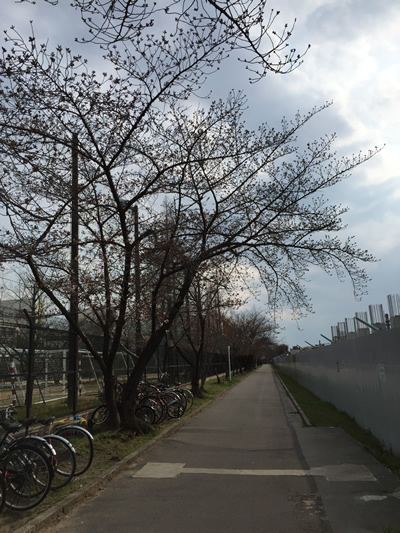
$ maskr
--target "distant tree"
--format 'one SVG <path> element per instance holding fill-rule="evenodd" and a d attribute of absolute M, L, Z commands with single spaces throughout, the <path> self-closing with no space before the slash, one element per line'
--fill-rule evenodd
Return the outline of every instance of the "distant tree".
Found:
<path fill-rule="evenodd" d="M 241 296 L 237 289 L 235 272 L 232 268 L 228 271 L 224 270 L 218 262 L 215 263 L 205 271 L 201 269 L 196 275 L 186 297 L 185 303 L 181 308 L 170 334 L 174 346 L 191 368 L 191 387 L 194 395 L 200 394 L 205 382 L 207 367 L 209 363 L 209 354 L 217 352 L 223 338 L 222 325 L 222 316 L 230 309 L 238 306 L 244 302 L 243 296 Z"/>
<path fill-rule="evenodd" d="M 26 39 L 14 29 L 8 30 L 0 64 L 0 152 L 3 166 L 0 178 L 0 209 L 5 223 L 0 232 L 0 260 L 24 264 L 30 269 L 38 286 L 65 317 L 104 373 L 106 399 L 114 426 L 138 424 L 134 416 L 137 387 L 147 365 L 177 317 L 199 272 L 216 261 L 235 268 L 245 276 L 257 272 L 268 291 L 271 310 L 286 304 L 297 310 L 310 307 L 302 282 L 310 265 L 351 278 L 356 293 L 364 290 L 366 274 L 359 264 L 373 259 L 365 250 L 359 250 L 351 239 L 341 242 L 337 234 L 343 227 L 341 216 L 346 209 L 327 203 L 322 192 L 340 181 L 355 167 L 370 158 L 374 152 L 337 160 L 331 150 L 334 135 L 310 142 L 304 150 L 295 146 L 297 132 L 326 106 L 282 122 L 280 132 L 262 124 L 257 132 L 249 131 L 241 117 L 246 105 L 244 95 L 231 93 L 225 101 L 211 102 L 207 109 L 190 110 L 187 99 L 195 98 L 203 83 L 232 51 L 242 59 L 256 80 L 269 71 L 287 73 L 298 65 L 301 58 L 292 50 L 285 52 L 291 29 L 286 27 L 278 34 L 272 30 L 277 12 L 264 19 L 265 2 L 198 2 L 174 1 L 152 4 L 111 0 L 73 0 L 90 32 L 85 39 L 104 52 L 104 75 L 91 70 L 83 56 L 60 46 L 53 50 L 36 41 L 34 33 Z M 142 275 L 143 293 L 147 299 L 148 325 L 135 366 L 127 382 L 120 412 L 114 399 L 113 362 L 127 331 L 127 323 L 140 304 L 134 287 L 137 268 Z M 103 346 L 100 354 L 92 343 L 82 315 L 102 332 Z M 79 279 L 76 272 L 77 260 L 70 261 L 71 239 L 73 247 L 79 246 Z M 79 235 L 70 235 L 71 212 L 79 219 Z M 172 206 L 166 223 L 162 203 L 165 197 Z M 71 168 L 80 172 L 75 190 L 71 183 Z M 138 224 L 132 214 L 133 207 L 141 208 Z M 140 266 L 135 258 L 139 251 Z"/>
<path fill-rule="evenodd" d="M 265 352 L 265 355 L 264 362 L 271 362 L 274 358 L 275 357 L 289 353 L 289 349 L 288 345 L 284 344 L 271 343 L 267 348 Z"/>
<path fill-rule="evenodd" d="M 35 377 L 45 372 L 45 361 L 43 357 L 36 357 L 36 352 L 48 348 L 52 341 L 49 328 L 52 323 L 52 308 L 45 294 L 41 291 L 32 275 L 25 270 L 16 271 L 14 279 L 3 280 L 8 298 L 6 302 L 2 301 L 2 314 L 0 338 L 0 345 L 3 352 L 18 362 L 18 372 L 24 376 L 21 381 L 26 383 L 25 404 L 32 406 L 33 382 Z"/>
<path fill-rule="evenodd" d="M 284 344 L 280 344 L 276 346 L 276 354 L 279 355 L 286 353 L 288 353 L 289 350 L 288 345 Z"/>
<path fill-rule="evenodd" d="M 264 356 L 270 346 L 275 344 L 276 325 L 267 317 L 265 312 L 252 308 L 254 309 L 233 313 L 229 317 L 229 328 L 227 334 L 227 338 L 230 345 L 234 368 L 239 371 L 247 371 L 255 367 L 258 360 Z"/>

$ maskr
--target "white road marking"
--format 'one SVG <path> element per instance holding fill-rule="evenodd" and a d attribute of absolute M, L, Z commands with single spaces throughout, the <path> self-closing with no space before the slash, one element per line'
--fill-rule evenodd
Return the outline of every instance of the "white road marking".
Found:
<path fill-rule="evenodd" d="M 394 497 L 398 499 L 400 499 L 400 492 L 397 491 L 395 492 L 390 493 L 383 495 L 382 494 L 376 495 L 375 494 L 365 495 L 358 498 L 366 502 L 373 501 L 381 501 L 390 497 Z"/>
<path fill-rule="evenodd" d="M 175 478 L 182 474 L 230 475 L 261 476 L 320 476 L 324 477 L 329 481 L 376 481 L 376 479 L 364 465 L 345 464 L 341 465 L 329 465 L 321 467 L 312 468 L 308 470 L 300 469 L 235 469 L 197 468 L 185 467 L 185 463 L 146 463 L 139 471 L 135 473 L 133 477 L 144 478 Z"/>

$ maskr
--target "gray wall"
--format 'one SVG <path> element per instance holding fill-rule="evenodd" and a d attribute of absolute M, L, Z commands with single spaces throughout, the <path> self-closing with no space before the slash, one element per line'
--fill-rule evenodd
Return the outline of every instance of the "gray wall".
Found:
<path fill-rule="evenodd" d="M 390 330 L 375 332 L 364 337 L 340 341 L 334 344 L 314 349 L 304 350 L 295 355 L 275 358 L 274 362 L 286 373 L 320 398 L 333 404 L 340 410 L 349 413 L 363 428 L 368 429 L 396 454 L 400 454 L 400 327 Z"/>

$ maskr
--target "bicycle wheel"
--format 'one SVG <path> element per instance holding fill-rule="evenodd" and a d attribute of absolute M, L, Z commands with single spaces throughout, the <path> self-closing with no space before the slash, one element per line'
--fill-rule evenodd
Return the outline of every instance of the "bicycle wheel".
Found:
<path fill-rule="evenodd" d="M 89 420 L 89 424 L 96 425 L 100 425 L 107 422 L 107 421 L 109 417 L 109 412 L 107 407 L 105 404 L 97 407 L 92 413 Z"/>
<path fill-rule="evenodd" d="M 167 406 L 165 402 L 161 398 L 157 397 L 150 396 L 146 396 L 139 400 L 138 407 L 144 406 L 148 406 L 153 409 L 155 417 L 153 423 L 158 424 L 165 420 L 167 416 Z"/>
<path fill-rule="evenodd" d="M 28 435 L 19 438 L 13 445 L 13 447 L 17 447 L 21 445 L 27 444 L 28 446 L 32 446 L 42 451 L 46 455 L 51 466 L 51 476 L 53 481 L 56 465 L 56 451 L 53 446 L 42 437 L 35 435 Z"/>
<path fill-rule="evenodd" d="M 190 410 L 193 405 L 194 398 L 192 393 L 189 389 L 181 388 L 182 389 L 178 389 L 185 395 L 186 399 L 186 410 Z"/>
<path fill-rule="evenodd" d="M 171 418 L 179 418 L 184 415 L 185 410 L 182 404 L 177 400 L 168 404 L 168 416 Z"/>
<path fill-rule="evenodd" d="M 3 509 L 5 504 L 6 499 L 6 495 L 7 487 L 6 481 L 2 472 L 0 472 L 0 513 Z"/>
<path fill-rule="evenodd" d="M 186 396 L 181 389 L 173 389 L 173 391 L 179 398 L 181 404 L 182 404 L 184 411 L 185 412 L 186 412 L 187 404 L 187 400 Z"/>
<path fill-rule="evenodd" d="M 180 418 L 184 413 L 185 409 L 181 401 L 180 396 L 175 393 L 170 391 L 166 391 L 162 393 L 162 397 L 167 404 L 167 410 L 169 418 Z"/>
<path fill-rule="evenodd" d="M 148 423 L 149 424 L 153 424 L 155 419 L 155 413 L 153 409 L 148 405 L 144 405 L 140 406 L 140 404 L 136 409 L 135 414 L 137 418 Z"/>
<path fill-rule="evenodd" d="M 27 510 L 36 506 L 44 500 L 48 493 L 51 485 L 52 475 L 52 467 L 45 453 L 37 447 L 26 444 L 13 447 L 8 453 L 4 461 L 3 467 L 3 471 L 7 481 L 7 489 L 5 505 L 11 509 L 19 511 Z"/>
<path fill-rule="evenodd" d="M 76 465 L 75 476 L 79 476 L 88 470 L 92 462 L 94 453 L 93 441 L 93 437 L 89 431 L 79 426 L 69 425 L 62 425 L 56 427 L 53 431 L 54 433 L 63 437 L 69 441 L 73 447 L 76 455 Z"/>
<path fill-rule="evenodd" d="M 76 468 L 76 456 L 74 448 L 68 440 L 59 435 L 54 434 L 50 434 L 43 437 L 55 450 L 56 452 L 55 471 L 51 486 L 52 489 L 57 489 L 62 487 L 69 483 L 75 474 Z"/>

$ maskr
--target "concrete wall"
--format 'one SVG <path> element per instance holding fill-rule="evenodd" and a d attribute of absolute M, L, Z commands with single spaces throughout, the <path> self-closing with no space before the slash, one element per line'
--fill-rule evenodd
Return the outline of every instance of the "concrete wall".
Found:
<path fill-rule="evenodd" d="M 302 351 L 295 355 L 275 358 L 274 362 L 286 373 L 320 398 L 333 404 L 340 410 L 346 412 L 354 418 L 360 426 L 368 429 L 396 454 L 400 454 L 400 327 L 353 339 L 343 340 L 331 345 Z"/>

